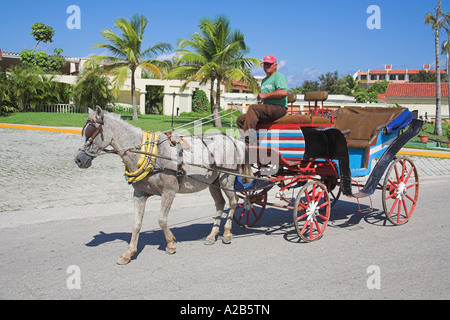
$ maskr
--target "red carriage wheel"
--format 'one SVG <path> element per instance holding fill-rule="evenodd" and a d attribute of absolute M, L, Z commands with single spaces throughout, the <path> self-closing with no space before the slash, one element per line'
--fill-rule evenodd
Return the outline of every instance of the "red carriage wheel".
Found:
<path fill-rule="evenodd" d="M 390 166 L 385 178 L 383 188 L 382 194 L 383 208 L 387 218 L 393 225 L 401 225 L 406 223 L 412 215 L 417 203 L 419 191 L 419 179 L 416 167 L 412 161 L 406 158 L 398 158 Z"/>
<path fill-rule="evenodd" d="M 262 216 L 266 207 L 267 203 L 267 196 L 268 190 L 261 191 L 254 191 L 244 192 L 237 195 L 240 199 L 238 203 L 233 217 L 235 222 L 244 227 L 251 227 L 255 225 L 259 220 Z"/>
<path fill-rule="evenodd" d="M 310 181 L 301 189 L 296 199 L 293 215 L 295 227 L 300 238 L 307 242 L 311 242 L 320 239 L 322 236 L 330 218 L 331 206 L 330 198 L 326 187 L 321 183 L 317 181 Z"/>

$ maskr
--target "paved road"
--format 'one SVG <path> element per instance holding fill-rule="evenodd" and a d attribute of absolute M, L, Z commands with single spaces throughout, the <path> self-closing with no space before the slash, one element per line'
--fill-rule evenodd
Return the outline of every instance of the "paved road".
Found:
<path fill-rule="evenodd" d="M 381 202 L 379 193 L 373 197 L 375 211 L 367 215 L 357 214 L 357 203 L 344 197 L 333 209 L 333 215 L 324 237 L 320 241 L 309 244 L 299 243 L 293 227 L 291 213 L 269 208 L 256 227 L 247 230 L 234 226 L 234 242 L 227 247 L 220 242 L 210 247 L 203 246 L 203 239 L 210 230 L 214 213 L 213 203 L 207 191 L 195 195 L 182 195 L 177 198 L 168 221 L 178 241 L 178 253 L 168 257 L 164 251 L 164 238 L 157 222 L 158 199 L 149 200 L 137 257 L 128 266 L 116 266 L 115 261 L 127 248 L 133 221 L 132 191 L 123 178 L 123 165 L 117 156 L 107 155 L 98 158 L 89 170 L 79 170 L 72 161 L 82 138 L 72 134 L 0 129 L 0 299 L 301 299 L 450 299 L 450 261 L 448 247 L 450 239 L 447 195 L 450 188 L 450 159 L 414 158 L 422 178 L 420 200 L 412 220 L 404 227 L 385 226 L 380 212 Z M 367 289 L 372 273 L 380 276 L 380 289 Z M 80 278 L 80 289 L 70 290 L 71 284 L 77 284 Z"/>

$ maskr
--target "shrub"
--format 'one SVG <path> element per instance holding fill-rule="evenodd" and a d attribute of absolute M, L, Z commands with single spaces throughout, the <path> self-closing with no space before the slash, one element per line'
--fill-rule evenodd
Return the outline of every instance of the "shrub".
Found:
<path fill-rule="evenodd" d="M 210 109 L 210 105 L 206 93 L 202 90 L 198 89 L 194 92 L 192 100 L 192 111 L 198 113 L 203 113 L 208 111 L 209 113 Z"/>

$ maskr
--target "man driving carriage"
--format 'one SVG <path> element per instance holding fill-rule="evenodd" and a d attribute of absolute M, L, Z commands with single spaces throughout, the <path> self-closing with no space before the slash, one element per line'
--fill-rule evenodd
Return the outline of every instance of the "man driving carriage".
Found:
<path fill-rule="evenodd" d="M 263 79 L 260 93 L 258 95 L 257 100 L 262 102 L 262 104 L 252 105 L 248 108 L 247 113 L 238 117 L 237 121 L 237 125 L 240 131 L 241 135 L 246 137 L 254 135 L 257 125 L 261 123 L 271 123 L 285 116 L 287 112 L 287 97 L 289 94 L 288 90 L 289 90 L 286 77 L 277 71 L 277 59 L 271 55 L 267 55 L 263 61 L 263 67 L 267 77 Z"/>

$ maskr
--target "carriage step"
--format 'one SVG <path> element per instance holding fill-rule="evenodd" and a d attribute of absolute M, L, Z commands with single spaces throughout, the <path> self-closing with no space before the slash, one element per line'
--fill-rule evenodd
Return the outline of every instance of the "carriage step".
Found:
<path fill-rule="evenodd" d="M 371 196 L 365 194 L 360 192 L 359 192 L 353 196 L 357 199 L 358 207 L 358 212 L 363 214 L 370 213 L 374 211 L 373 208 L 372 200 Z M 362 210 L 360 202 L 359 200 L 364 198 L 369 198 L 370 202 L 370 207 L 363 209 Z"/>

